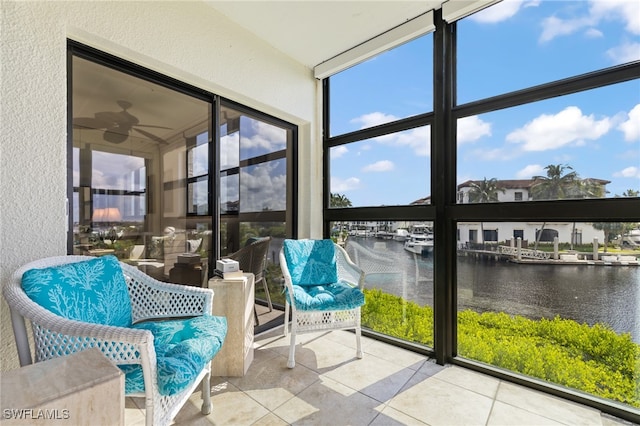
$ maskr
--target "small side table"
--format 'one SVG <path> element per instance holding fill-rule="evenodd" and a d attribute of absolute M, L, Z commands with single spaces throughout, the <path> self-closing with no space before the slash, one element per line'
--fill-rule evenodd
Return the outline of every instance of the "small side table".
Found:
<path fill-rule="evenodd" d="M 4 425 L 82 425 L 124 425 L 125 398 L 124 393 L 124 374 L 97 349 L 93 348 L 67 356 L 39 362 L 0 374 L 1 394 L 1 416 L 0 424 Z"/>
<path fill-rule="evenodd" d="M 223 316 L 227 317 L 227 334 L 221 349 L 213 359 L 212 366 L 212 376 L 244 376 L 250 365 L 254 356 L 253 342 L 254 338 L 254 275 L 246 272 L 242 278 L 227 279 L 215 278 L 210 279 L 208 283 L 210 288 L 214 290 L 213 307 L 213 315 Z"/>

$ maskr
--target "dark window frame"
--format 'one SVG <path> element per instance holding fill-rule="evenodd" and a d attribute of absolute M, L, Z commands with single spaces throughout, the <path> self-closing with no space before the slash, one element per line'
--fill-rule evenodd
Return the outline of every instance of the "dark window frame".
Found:
<path fill-rule="evenodd" d="M 438 364 L 453 363 L 587 405 L 622 418 L 637 421 L 637 415 L 626 409 L 567 390 L 537 382 L 509 372 L 457 357 L 457 306 L 456 243 L 458 222 L 476 222 L 531 221 L 543 218 L 550 221 L 597 222 L 637 222 L 640 209 L 640 200 L 636 198 L 611 198 L 572 200 L 500 202 L 500 209 L 490 203 L 457 204 L 456 124 L 458 119 L 637 79 L 640 75 L 640 61 L 599 70 L 456 106 L 456 24 L 443 21 L 441 10 L 435 10 L 434 63 L 434 111 L 355 132 L 329 137 L 329 120 L 330 90 L 329 78 L 323 79 L 324 187 L 323 231 L 325 238 L 329 238 L 331 222 L 365 220 L 412 220 L 433 221 L 435 241 L 434 260 L 434 345 L 433 351 L 405 342 L 399 342 L 378 333 L 363 331 L 367 335 L 422 353 L 435 356 Z M 329 208 L 330 180 L 329 154 L 332 147 L 420 126 L 431 125 L 431 205 L 382 207 L 340 208 Z"/>

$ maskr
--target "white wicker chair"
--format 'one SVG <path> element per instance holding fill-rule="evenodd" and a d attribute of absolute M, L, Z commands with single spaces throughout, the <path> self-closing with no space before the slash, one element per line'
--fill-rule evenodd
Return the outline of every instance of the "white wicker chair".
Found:
<path fill-rule="evenodd" d="M 297 307 L 293 297 L 285 297 L 285 318 L 289 319 L 289 313 L 291 309 L 291 333 L 289 353 L 287 368 L 295 368 L 295 355 L 296 335 L 304 333 L 326 330 L 354 329 L 356 337 L 356 358 L 362 358 L 361 339 L 361 307 L 345 310 L 302 310 Z M 335 249 L 337 273 L 338 279 L 346 282 L 362 291 L 364 287 L 364 272 L 351 261 L 346 251 L 335 243 Z M 288 265 L 284 248 L 281 248 L 279 256 L 279 260 L 285 283 L 285 291 L 291 296 L 294 292 L 292 278 L 290 271 L 292 265 Z M 284 332 L 285 337 L 289 332 L 289 327 L 285 323 Z"/>
<path fill-rule="evenodd" d="M 21 288 L 22 275 L 25 271 L 93 259 L 87 256 L 62 256 L 43 259 L 26 264 L 17 270 L 2 289 L 11 311 L 12 324 L 21 367 L 33 363 L 24 319 L 30 320 L 34 337 L 36 362 L 58 357 L 96 346 L 117 365 L 142 364 L 145 393 L 128 395 L 145 397 L 146 426 L 169 424 L 201 382 L 203 399 L 202 414 L 211 413 L 210 386 L 211 363 L 207 363 L 194 382 L 183 391 L 171 396 L 160 395 L 158 387 L 153 333 L 147 330 L 101 325 L 66 319 L 51 312 L 32 301 Z M 134 267 L 120 262 L 130 294 L 134 322 L 154 318 L 192 317 L 212 312 L 213 290 L 179 285 L 157 281 Z"/>

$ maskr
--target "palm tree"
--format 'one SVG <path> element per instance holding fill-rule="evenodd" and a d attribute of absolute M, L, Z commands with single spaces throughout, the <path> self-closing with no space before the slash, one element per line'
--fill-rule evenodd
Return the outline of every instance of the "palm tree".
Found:
<path fill-rule="evenodd" d="M 545 167 L 546 172 L 546 176 L 534 176 L 531 188 L 531 194 L 534 200 L 548 200 L 568 198 L 574 198 L 576 185 L 579 180 L 578 175 L 571 166 L 565 165 L 554 165 L 552 164 Z M 567 171 L 571 172 L 565 173 Z"/>
<path fill-rule="evenodd" d="M 330 196 L 330 207 L 338 207 L 336 208 L 345 207 L 352 207 L 352 203 L 351 202 L 345 195 L 341 194 L 337 194 L 331 193 Z"/>
<path fill-rule="evenodd" d="M 533 200 L 549 200 L 566 198 L 570 198 L 576 191 L 576 187 L 579 183 L 578 175 L 570 165 L 556 165 L 552 164 L 545 167 L 546 172 L 546 176 L 534 176 L 531 188 L 531 193 Z M 547 222 L 543 222 L 542 226 L 536 237 L 534 249 L 536 251 L 540 240 Z M 565 173 L 567 171 L 571 172 Z"/>
<path fill-rule="evenodd" d="M 593 228 L 604 231 L 604 251 L 606 254 L 607 250 L 608 243 L 610 240 L 610 236 L 613 235 L 624 234 L 625 230 L 625 224 L 614 222 L 596 222 L 592 224 Z"/>
<path fill-rule="evenodd" d="M 505 189 L 499 186 L 497 178 L 492 178 L 487 180 L 486 176 L 482 181 L 474 181 L 469 184 L 470 188 L 471 188 L 468 193 L 470 203 L 483 203 L 498 202 L 498 192 L 505 193 Z M 481 222 L 481 235 L 482 243 L 484 243 L 484 233 L 483 222 Z"/>
<path fill-rule="evenodd" d="M 330 208 L 352 207 L 351 201 L 343 194 L 331 193 L 330 196 Z M 343 228 L 342 221 L 337 223 L 338 228 L 341 232 Z"/>
<path fill-rule="evenodd" d="M 627 189 L 622 195 L 622 197 L 639 197 L 640 195 L 640 191 L 631 189 Z"/>

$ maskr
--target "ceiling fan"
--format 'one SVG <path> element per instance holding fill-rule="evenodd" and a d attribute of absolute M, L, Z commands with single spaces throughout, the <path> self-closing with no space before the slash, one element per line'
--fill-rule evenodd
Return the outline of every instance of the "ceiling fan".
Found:
<path fill-rule="evenodd" d="M 107 111 L 95 113 L 93 118 L 89 117 L 78 117 L 73 119 L 73 126 L 76 128 L 105 129 L 103 135 L 103 139 L 109 142 L 118 144 L 127 140 L 132 130 L 137 132 L 158 143 L 167 144 L 167 141 L 153 134 L 139 128 L 140 127 L 164 129 L 169 129 L 171 128 L 161 126 L 140 124 L 138 119 L 127 111 L 132 105 L 130 102 L 123 100 L 118 100 L 117 103 L 123 110 L 115 112 Z"/>

